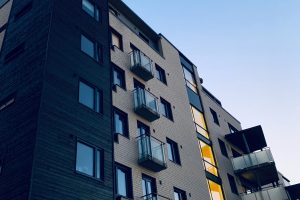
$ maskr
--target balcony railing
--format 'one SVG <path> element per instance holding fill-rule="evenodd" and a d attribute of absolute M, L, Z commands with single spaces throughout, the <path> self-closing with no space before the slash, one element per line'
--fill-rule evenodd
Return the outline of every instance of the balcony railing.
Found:
<path fill-rule="evenodd" d="M 242 199 L 243 200 L 289 200 L 289 199 L 286 192 L 284 187 L 275 187 L 277 188 L 272 188 L 270 189 L 257 192 L 248 194 L 241 195 Z"/>
<path fill-rule="evenodd" d="M 145 89 L 137 88 L 133 91 L 134 97 L 134 108 L 135 112 L 144 118 L 151 122 L 159 118 L 160 118 L 160 114 L 159 114 L 157 97 L 156 97 Z"/>
<path fill-rule="evenodd" d="M 143 200 L 171 200 L 171 199 L 157 194 L 151 193 L 153 194 L 149 194 L 141 197 L 140 199 Z"/>
<path fill-rule="evenodd" d="M 151 59 L 139 50 L 134 50 L 128 54 L 130 54 L 131 67 L 131 71 L 144 80 L 147 81 L 153 78 L 154 77 L 153 70 L 153 65 Z"/>
<path fill-rule="evenodd" d="M 274 160 L 272 155 L 270 149 L 265 149 L 265 150 L 252 153 L 248 154 L 238 157 L 232 159 L 233 167 L 235 171 L 246 169 L 251 167 L 258 166 L 263 164 L 274 163 Z"/>
<path fill-rule="evenodd" d="M 146 135 L 142 135 L 137 138 L 138 140 L 138 146 L 139 152 L 138 161 L 140 165 L 153 171 L 156 172 L 166 169 L 167 167 L 165 158 L 164 143 L 160 141 L 153 137 Z"/>

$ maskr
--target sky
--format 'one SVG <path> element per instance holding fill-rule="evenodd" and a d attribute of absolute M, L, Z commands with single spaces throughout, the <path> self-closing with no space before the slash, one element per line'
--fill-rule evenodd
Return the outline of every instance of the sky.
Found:
<path fill-rule="evenodd" d="M 199 74 L 204 80 L 204 86 L 222 101 L 223 107 L 241 121 L 243 129 L 258 125 L 262 125 L 266 139 L 276 161 L 277 169 L 290 179 L 293 184 L 300 183 L 300 68 L 300 0 L 187 0 L 183 1 L 175 0 L 123 0 L 132 9 L 149 25 L 158 33 L 162 33 L 167 38 L 187 57 L 197 66 Z"/>

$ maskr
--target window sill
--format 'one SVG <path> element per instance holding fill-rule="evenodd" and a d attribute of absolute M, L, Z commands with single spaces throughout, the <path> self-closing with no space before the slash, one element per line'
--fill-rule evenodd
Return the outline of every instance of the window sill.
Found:
<path fill-rule="evenodd" d="M 114 141 L 115 143 L 119 143 L 119 135 L 129 140 L 130 140 L 129 135 L 127 135 L 129 136 L 118 133 L 114 132 Z"/>
<path fill-rule="evenodd" d="M 75 172 L 74 173 L 80 177 L 88 179 L 88 180 L 92 180 L 101 184 L 103 184 L 106 182 L 102 179 L 104 178 L 100 179 L 97 178 L 83 173 L 75 170 Z"/>
<path fill-rule="evenodd" d="M 115 84 L 112 86 L 112 90 L 115 92 L 117 92 L 117 88 L 119 88 L 125 91 L 126 93 L 127 91 L 127 89 L 122 87 L 117 84 Z"/>
<path fill-rule="evenodd" d="M 93 109 L 79 102 L 78 103 L 80 106 L 81 107 L 85 110 L 89 112 L 90 113 L 98 115 L 99 117 L 103 117 L 104 115 L 104 113 L 102 112 L 97 112 Z"/>

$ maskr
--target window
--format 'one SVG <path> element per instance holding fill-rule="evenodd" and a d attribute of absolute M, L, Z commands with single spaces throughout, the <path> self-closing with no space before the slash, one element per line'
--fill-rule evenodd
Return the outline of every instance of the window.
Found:
<path fill-rule="evenodd" d="M 103 179 L 103 164 L 104 158 L 103 160 L 104 155 L 103 150 L 98 149 L 94 147 L 87 145 L 81 142 L 77 142 L 76 166 L 76 171 L 82 174 L 84 174 L 93 177 L 97 179 Z"/>
<path fill-rule="evenodd" d="M 175 163 L 180 165 L 180 163 L 181 165 L 179 152 L 178 145 L 177 143 L 173 141 L 168 138 L 167 139 L 167 144 L 168 156 L 169 160 L 173 161 Z"/>
<path fill-rule="evenodd" d="M 125 90 L 126 90 L 125 75 L 125 71 L 115 65 L 113 65 L 113 84 L 116 85 L 117 85 Z"/>
<path fill-rule="evenodd" d="M 128 197 L 126 198 L 131 198 L 133 197 L 132 190 L 132 176 L 131 169 L 123 165 L 117 164 L 116 165 L 116 186 L 116 190 L 117 196 Z"/>
<path fill-rule="evenodd" d="M 207 130 L 206 124 L 203 113 L 196 109 L 195 107 L 191 106 L 191 110 L 192 114 L 196 129 L 197 133 L 198 133 L 202 135 L 207 138 L 209 138 L 209 136 Z"/>
<path fill-rule="evenodd" d="M 27 13 L 32 9 L 32 2 L 29 3 L 22 8 L 22 9 L 17 12 L 14 19 L 15 19 L 15 21 L 22 17 L 23 16 Z"/>
<path fill-rule="evenodd" d="M 125 137 L 129 137 L 128 132 L 128 118 L 127 114 L 120 110 L 116 108 L 114 108 L 114 128 L 115 134 L 119 134 L 125 136 Z"/>
<path fill-rule="evenodd" d="M 228 154 L 225 143 L 221 140 L 219 138 L 218 140 L 219 144 L 222 155 L 223 155 L 228 158 Z"/>
<path fill-rule="evenodd" d="M 156 78 L 165 84 L 167 84 L 165 72 L 160 66 L 156 65 L 155 67 L 156 71 L 155 76 L 156 74 Z"/>
<path fill-rule="evenodd" d="M 102 61 L 102 55 L 101 57 L 102 52 L 102 48 L 101 45 L 100 45 L 95 42 L 94 42 L 87 37 L 83 35 L 81 35 L 81 50 L 88 55 L 97 61 Z"/>
<path fill-rule="evenodd" d="M 13 104 L 15 101 L 15 95 L 11 95 L 9 96 L 4 99 L 0 101 L 0 111 L 1 111 Z"/>
<path fill-rule="evenodd" d="M 157 189 L 156 186 L 156 180 L 153 178 L 149 176 L 143 174 L 142 177 L 142 184 L 143 196 L 145 200 L 152 199 L 156 199 L 157 195 L 156 194 Z"/>
<path fill-rule="evenodd" d="M 145 89 L 145 85 L 143 84 L 139 81 L 135 79 L 133 79 L 134 85 L 134 89 L 138 88 Z"/>
<path fill-rule="evenodd" d="M 220 125 L 219 122 L 217 113 L 212 109 L 210 107 L 210 111 L 213 117 L 214 123 L 218 125 Z"/>
<path fill-rule="evenodd" d="M 7 63 L 12 60 L 20 54 L 24 52 L 25 48 L 25 43 L 22 43 L 16 47 L 8 53 L 6 54 L 4 59 L 4 63 Z"/>
<path fill-rule="evenodd" d="M 150 127 L 139 121 L 137 123 L 138 136 L 146 135 L 150 135 Z"/>
<path fill-rule="evenodd" d="M 210 173 L 216 176 L 218 176 L 218 172 L 215 161 L 214 156 L 212 149 L 212 147 L 205 143 L 199 140 L 199 148 L 203 159 L 205 170 Z"/>
<path fill-rule="evenodd" d="M 224 200 L 223 191 L 221 185 L 218 184 L 210 180 L 208 180 L 209 189 L 211 197 L 211 200 Z"/>
<path fill-rule="evenodd" d="M 229 174 L 227 174 L 228 178 L 232 193 L 237 194 L 238 194 L 238 191 L 235 180 L 233 176 Z"/>
<path fill-rule="evenodd" d="M 186 192 L 177 188 L 174 188 L 174 200 L 186 200 L 187 199 L 186 194 Z"/>
<path fill-rule="evenodd" d="M 100 90 L 81 81 L 79 83 L 79 102 L 89 108 L 95 111 L 95 112 L 102 113 L 102 108 L 103 96 L 101 91 Z"/>
<path fill-rule="evenodd" d="M 190 72 L 182 63 L 184 75 L 185 76 L 186 84 L 190 89 L 196 93 L 198 93 L 197 90 L 197 85 L 194 77 L 193 72 Z"/>
<path fill-rule="evenodd" d="M 100 20 L 100 14 L 99 10 L 95 4 L 90 2 L 89 0 L 82 0 L 82 8 L 85 12 L 98 21 Z"/>
<path fill-rule="evenodd" d="M 230 133 L 234 133 L 239 131 L 233 126 L 229 123 L 228 124 L 230 132 Z"/>
<path fill-rule="evenodd" d="M 161 104 L 160 111 L 161 109 L 161 114 L 167 118 L 173 121 L 173 116 L 172 111 L 171 104 L 162 98 L 161 99 Z"/>
<path fill-rule="evenodd" d="M 111 29 L 111 34 L 112 46 L 114 46 L 120 49 L 121 50 L 123 50 L 122 36 L 118 32 L 113 29 Z"/>

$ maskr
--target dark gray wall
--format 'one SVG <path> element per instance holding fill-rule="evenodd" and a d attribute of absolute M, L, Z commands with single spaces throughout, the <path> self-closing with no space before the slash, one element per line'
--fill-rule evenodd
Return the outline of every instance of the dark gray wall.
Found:
<path fill-rule="evenodd" d="M 53 15 L 51 24 L 49 46 L 46 67 L 39 122 L 39 126 L 33 171 L 33 177 L 31 199 L 47 199 L 68 200 L 113 199 L 113 169 L 111 125 L 111 100 L 109 56 L 108 25 L 108 16 L 107 12 L 108 6 L 106 1 L 95 1 L 102 12 L 102 19 L 99 23 L 81 9 L 81 0 L 54 0 Z M 103 149 L 105 153 L 105 161 L 104 182 L 80 175 L 75 172 L 76 140 L 79 139 Z M 78 89 L 79 79 L 83 79 L 102 90 L 104 98 L 103 114 L 97 113 L 78 103 Z M 103 63 L 98 63 L 80 50 L 81 38 L 81 32 L 84 32 L 103 46 Z"/>
<path fill-rule="evenodd" d="M 34 0 L 32 8 L 27 14 L 21 17 L 18 21 L 14 21 L 14 13 L 18 12 L 29 0 L 14 0 L 12 11 L 1 55 L 0 76 L 0 101 L 11 93 L 16 92 L 16 102 L 6 109 L 0 112 L 0 150 L 4 156 L 4 163 L 2 172 L 0 176 L 0 200 L 37 199 L 68 200 L 113 199 L 113 146 L 111 131 L 111 95 L 109 57 L 108 9 L 107 1 L 96 1 L 102 12 L 102 18 L 101 23 L 97 22 L 81 9 L 81 0 Z M 105 153 L 105 169 L 103 182 L 90 178 L 75 173 L 76 142 L 77 138 L 103 149 Z M 96 86 L 103 91 L 104 99 L 104 114 L 98 114 L 78 103 L 78 83 L 81 78 Z M 103 45 L 103 63 L 99 64 L 80 51 L 80 35 L 82 31 L 87 34 Z M 5 55 L 21 42 L 25 42 L 25 51 L 16 57 L 11 62 L 3 64 Z"/>
<path fill-rule="evenodd" d="M 49 0 L 34 2 L 31 10 L 16 21 L 14 17 L 17 12 L 30 1 L 26 0 L 14 0 L 7 30 L 1 53 L 0 62 L 0 100 L 15 92 L 16 94 L 16 102 L 4 110 L 0 111 L 0 148 L 3 165 L 3 169 L 0 178 L 0 200 L 23 200 L 28 198 L 32 165 L 34 147 L 41 93 L 43 78 L 43 68 L 45 61 L 47 38 L 50 20 L 49 11 Z M 25 50 L 8 63 L 4 63 L 4 58 L 8 53 L 22 42 L 25 42 Z"/>

